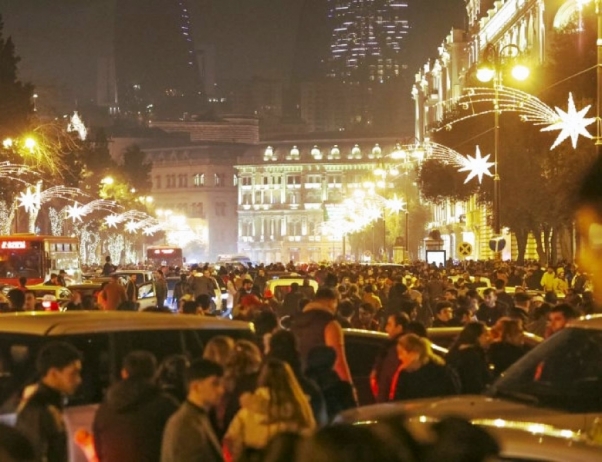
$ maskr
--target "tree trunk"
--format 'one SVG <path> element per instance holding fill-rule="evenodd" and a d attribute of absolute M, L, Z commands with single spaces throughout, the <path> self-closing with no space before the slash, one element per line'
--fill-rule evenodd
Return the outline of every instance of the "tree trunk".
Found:
<path fill-rule="evenodd" d="M 564 225 L 559 228 L 559 233 L 558 238 L 560 246 L 561 254 L 561 259 L 568 262 L 573 262 L 574 258 L 572 250 L 571 240 L 572 230 L 572 226 L 566 226 Z"/>
<path fill-rule="evenodd" d="M 558 227 L 553 227 L 552 229 L 551 227 L 550 248 L 550 260 L 554 265 L 557 263 L 558 259 L 558 254 L 557 250 L 558 244 Z"/>
<path fill-rule="evenodd" d="M 544 253 L 546 257 L 544 264 L 547 264 L 546 265 L 550 263 L 550 245 L 551 229 L 548 225 L 544 225 L 543 229 L 544 249 Z"/>
<path fill-rule="evenodd" d="M 539 259 L 539 263 L 542 264 L 546 264 L 547 262 L 547 256 L 545 251 L 544 244 L 542 241 L 542 230 L 538 227 L 533 234 L 534 234 L 534 238 L 536 242 L 536 249 Z"/>
<path fill-rule="evenodd" d="M 515 235 L 517 243 L 517 261 L 521 266 L 524 262 L 525 255 L 528 238 L 528 230 L 520 228 L 522 229 L 515 230 Z"/>

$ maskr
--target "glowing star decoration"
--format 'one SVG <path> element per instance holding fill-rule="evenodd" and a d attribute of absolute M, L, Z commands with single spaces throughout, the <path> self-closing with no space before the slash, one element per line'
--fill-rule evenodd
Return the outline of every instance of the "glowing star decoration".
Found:
<path fill-rule="evenodd" d="M 77 220 L 81 222 L 83 222 L 82 217 L 84 214 L 84 207 L 80 207 L 76 202 L 73 206 L 68 206 L 66 211 L 68 219 L 69 218 L 71 218 L 74 223 Z"/>
<path fill-rule="evenodd" d="M 129 220 L 124 226 L 126 231 L 131 234 L 135 234 L 137 232 L 138 224 L 132 220 Z"/>
<path fill-rule="evenodd" d="M 397 213 L 403 210 L 405 206 L 405 202 L 395 194 L 393 198 L 392 199 L 388 199 L 385 201 L 385 205 L 388 210 L 392 213 Z"/>
<path fill-rule="evenodd" d="M 119 221 L 119 216 L 114 214 L 113 214 L 106 217 L 105 216 L 105 221 L 106 225 L 110 228 L 116 228 Z"/>
<path fill-rule="evenodd" d="M 28 188 L 25 193 L 21 192 L 17 199 L 19 202 L 19 206 L 24 207 L 27 213 L 34 212 L 40 205 L 40 197 L 38 193 L 34 190 L 33 192 L 31 188 Z"/>
<path fill-rule="evenodd" d="M 462 172 L 470 172 L 464 183 L 468 183 L 473 177 L 478 177 L 479 183 L 482 182 L 483 175 L 492 176 L 491 172 L 488 170 L 496 164 L 492 162 L 487 162 L 490 156 L 489 154 L 484 157 L 481 156 L 480 148 L 477 145 L 475 157 L 468 155 L 464 160 L 464 165 L 457 171 Z"/>
<path fill-rule="evenodd" d="M 576 148 L 579 135 L 592 139 L 592 135 L 585 128 L 595 122 L 596 118 L 585 118 L 585 115 L 591 106 L 589 105 L 579 111 L 576 110 L 572 95 L 572 93 L 569 93 L 568 108 L 567 112 L 557 107 L 555 109 L 557 113 L 557 119 L 550 125 L 540 130 L 545 131 L 560 130 L 560 133 L 551 148 L 551 151 L 569 137 L 571 138 L 573 148 Z"/>

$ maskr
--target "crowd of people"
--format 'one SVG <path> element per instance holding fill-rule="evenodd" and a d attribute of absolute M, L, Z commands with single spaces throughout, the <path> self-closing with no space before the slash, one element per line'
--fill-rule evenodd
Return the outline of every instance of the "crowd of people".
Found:
<path fill-rule="evenodd" d="M 255 323 L 256 342 L 216 335 L 206 344 L 202 358 L 171 356 L 158 361 L 149 351 L 131 351 L 124 359 L 120 381 L 110 386 L 94 418 L 93 445 L 99 461 L 134 460 L 179 461 L 261 461 L 274 451 L 310 461 L 307 444 L 323 448 L 326 453 L 337 446 L 336 432 L 354 432 L 328 426 L 339 413 L 359 405 L 345 350 L 343 327 L 386 332 L 388 340 L 374 360 L 370 383 L 375 403 L 480 392 L 528 350 L 523 340 L 525 330 L 550 337 L 574 317 L 597 310 L 593 303 L 588 304 L 586 284 L 579 286 L 579 273 L 550 268 L 540 276 L 541 291 L 552 277 L 566 281 L 563 303 L 558 303 L 559 291 L 531 293 L 527 280 L 540 277 L 537 263 L 523 269 L 503 263 L 486 274 L 487 264 L 474 263 L 460 268 L 439 268 L 423 264 L 399 268 L 357 265 L 324 265 L 313 268 L 294 268 L 303 275 L 304 284 L 292 284 L 289 291 L 276 298 L 266 287 L 271 272 L 292 269 L 284 267 L 239 268 L 212 273 L 211 267 L 194 268 L 189 275 L 182 275 L 178 289 L 179 315 L 216 316 L 215 307 L 211 303 L 218 277 L 231 290 L 234 303 L 233 318 Z M 16 428 L 29 437 L 36 460 L 67 461 L 65 428 L 61 424 L 64 394 L 72 394 L 80 382 L 81 358 L 76 349 L 65 343 L 50 343 L 41 350 L 38 360 L 39 384 L 26 398 L 19 411 Z M 428 337 L 428 327 L 461 327 L 460 333 L 445 356 L 434 352 Z M 495 288 L 482 288 L 484 273 L 495 281 Z M 513 296 L 506 292 L 506 286 L 515 282 Z M 320 284 L 316 291 L 310 283 L 313 278 Z M 378 440 L 379 432 L 363 437 Z M 399 445 L 409 451 L 413 446 Z"/>

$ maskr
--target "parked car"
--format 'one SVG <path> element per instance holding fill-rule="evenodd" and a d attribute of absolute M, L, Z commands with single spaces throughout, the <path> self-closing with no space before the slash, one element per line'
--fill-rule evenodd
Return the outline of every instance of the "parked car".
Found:
<path fill-rule="evenodd" d="M 576 320 L 534 348 L 513 365 L 482 395 L 468 395 L 393 403 L 389 407 L 397 412 L 437 419 L 452 414 L 470 419 L 507 420 L 549 425 L 584 435 L 595 435 L 598 441 L 602 444 L 602 316 L 598 315 Z"/>
<path fill-rule="evenodd" d="M 266 290 L 270 290 L 276 299 L 281 302 L 283 301 L 286 294 L 290 292 L 292 283 L 296 282 L 300 286 L 302 286 L 305 279 L 306 278 L 295 273 L 290 273 L 278 276 L 268 280 L 265 287 Z M 313 287 L 314 291 L 318 290 L 319 286 L 317 281 L 311 278 L 309 280 L 309 284 Z"/>
<path fill-rule="evenodd" d="M 80 429 L 91 431 L 93 416 L 108 387 L 120 379 L 120 370 L 123 359 L 128 352 L 135 350 L 147 350 L 154 354 L 159 361 L 172 354 L 184 354 L 191 358 L 199 358 L 207 341 L 215 335 L 226 335 L 236 338 L 253 339 L 253 330 L 251 324 L 209 317 L 176 315 L 155 313 L 115 312 L 73 312 L 59 313 L 30 313 L 0 314 L 0 422 L 14 425 L 20 399 L 25 388 L 36 381 L 35 362 L 37 353 L 44 344 L 53 340 L 64 340 L 75 346 L 83 355 L 82 383 L 75 396 L 69 398 L 65 412 L 66 425 L 69 435 L 69 450 L 71 462 L 83 462 L 87 459 L 74 440 L 74 433 Z"/>

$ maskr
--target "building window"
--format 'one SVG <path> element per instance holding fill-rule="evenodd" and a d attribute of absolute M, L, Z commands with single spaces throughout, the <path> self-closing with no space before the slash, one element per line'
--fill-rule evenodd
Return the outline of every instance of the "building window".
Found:
<path fill-rule="evenodd" d="M 291 175 L 287 176 L 287 184 L 290 185 L 300 185 L 301 181 L 301 177 L 297 175 Z"/>
<path fill-rule="evenodd" d="M 198 202 L 200 203 L 192 203 L 191 206 L 191 212 L 190 216 L 194 218 L 204 218 L 204 216 L 203 203 Z"/>
<path fill-rule="evenodd" d="M 242 179 L 241 177 L 242 185 L 243 186 L 251 186 L 252 184 L 252 178 L 250 177 L 243 177 Z"/>
<path fill-rule="evenodd" d="M 233 185 L 234 187 L 238 186 L 239 180 L 238 176 L 235 174 L 233 174 Z"/>
<path fill-rule="evenodd" d="M 205 185 L 205 174 L 201 173 L 198 173 L 193 176 L 193 183 L 195 187 L 201 187 Z"/>
<path fill-rule="evenodd" d="M 187 175 L 185 174 L 182 174 L 178 175 L 178 187 L 182 188 L 186 188 L 187 186 Z"/>
<path fill-rule="evenodd" d="M 225 175 L 222 173 L 215 173 L 214 176 L 214 186 L 221 187 L 223 187 L 225 184 Z"/>
<path fill-rule="evenodd" d="M 156 175 L 155 178 L 155 189 L 161 189 L 162 187 L 161 181 L 161 177 L 160 175 Z"/>

